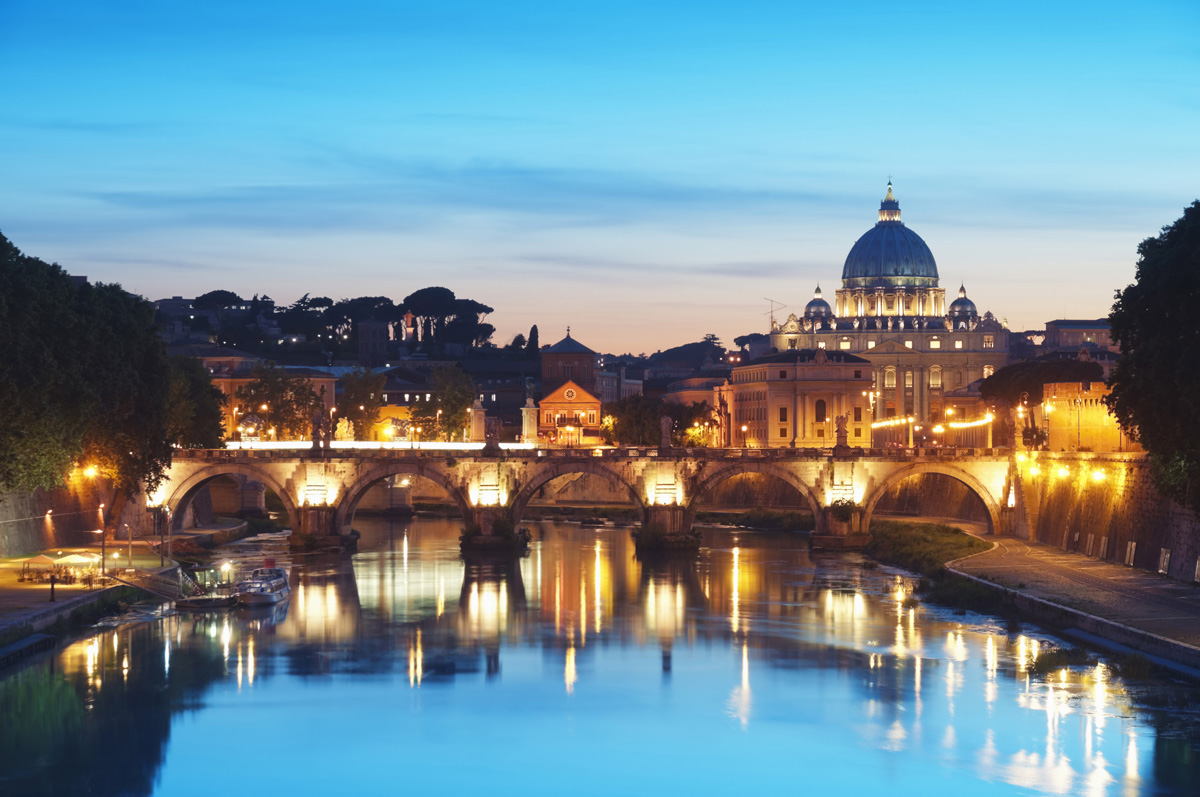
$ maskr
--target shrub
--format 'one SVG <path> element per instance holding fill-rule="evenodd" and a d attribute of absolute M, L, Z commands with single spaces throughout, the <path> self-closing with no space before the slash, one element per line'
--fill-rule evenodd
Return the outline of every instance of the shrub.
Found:
<path fill-rule="evenodd" d="M 925 575 L 932 575 L 940 572 L 946 562 L 989 549 L 989 544 L 950 526 L 894 521 L 872 521 L 870 529 L 872 538 L 864 550 L 866 554 L 883 562 L 904 568 Z"/>

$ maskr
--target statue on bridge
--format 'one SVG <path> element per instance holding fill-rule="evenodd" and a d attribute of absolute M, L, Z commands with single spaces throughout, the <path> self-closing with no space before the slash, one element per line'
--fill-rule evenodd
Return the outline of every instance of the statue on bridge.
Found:
<path fill-rule="evenodd" d="M 661 436 L 660 443 L 660 447 L 664 449 L 668 449 L 672 447 L 671 438 L 671 434 L 673 423 L 673 419 L 665 415 L 660 417 L 660 432 Z"/>
<path fill-rule="evenodd" d="M 836 445 L 840 447 L 848 445 L 848 415 L 842 414 L 835 417 L 835 425 Z"/>
<path fill-rule="evenodd" d="M 328 421 L 325 415 L 323 403 L 314 409 L 311 419 L 312 449 L 316 451 L 326 446 L 329 440 Z"/>

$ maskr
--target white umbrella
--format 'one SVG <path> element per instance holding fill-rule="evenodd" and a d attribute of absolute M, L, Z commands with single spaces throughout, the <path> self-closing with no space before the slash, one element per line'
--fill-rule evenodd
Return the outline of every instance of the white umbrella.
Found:
<path fill-rule="evenodd" d="M 56 562 L 52 558 L 44 554 L 40 554 L 24 561 L 25 564 L 39 566 L 52 565 Z"/>

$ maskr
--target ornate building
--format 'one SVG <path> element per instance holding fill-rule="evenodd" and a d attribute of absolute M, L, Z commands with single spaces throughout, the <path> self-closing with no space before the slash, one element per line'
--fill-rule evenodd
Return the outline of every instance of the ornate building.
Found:
<path fill-rule="evenodd" d="M 843 268 L 842 286 L 835 294 L 836 309 L 823 299 L 819 285 L 801 317 L 793 314 L 781 323 L 772 322 L 770 345 L 778 351 L 822 349 L 852 353 L 869 361 L 877 395 L 872 414 L 878 419 L 908 414 L 924 421 L 941 419 L 945 392 L 963 388 L 1009 362 L 1009 332 L 989 311 L 981 316 L 961 286 L 957 298 L 947 306 L 933 254 L 923 240 L 901 221 L 899 205 L 889 180 L 886 197 L 881 202 L 877 224 L 858 239 L 848 254 Z"/>

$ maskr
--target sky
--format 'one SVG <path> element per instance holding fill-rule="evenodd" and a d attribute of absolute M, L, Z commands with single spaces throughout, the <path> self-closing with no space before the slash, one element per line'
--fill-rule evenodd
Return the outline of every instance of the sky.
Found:
<path fill-rule="evenodd" d="M 25 252 L 154 299 L 221 288 L 289 303 L 305 293 L 334 299 L 383 294 L 399 301 L 420 287 L 439 285 L 491 306 L 500 345 L 537 323 L 543 343 L 571 334 L 599 352 L 650 352 L 717 333 L 722 341 L 767 329 L 768 298 L 799 314 L 818 283 L 831 296 L 853 242 L 873 225 L 890 174 L 905 222 L 930 245 L 948 295 L 964 283 L 972 300 L 1017 329 L 1039 328 L 1050 319 L 1104 317 L 1116 290 L 1133 281 L 1137 244 L 1178 218 L 1200 189 L 1200 3 L 1178 2 L 843 3 L 765 2 L 407 2 L 403 0 L 151 2 L 147 0 L 0 0 L 0 231 Z"/>

